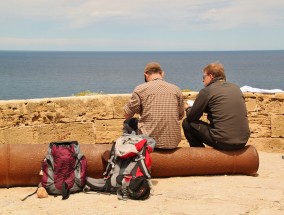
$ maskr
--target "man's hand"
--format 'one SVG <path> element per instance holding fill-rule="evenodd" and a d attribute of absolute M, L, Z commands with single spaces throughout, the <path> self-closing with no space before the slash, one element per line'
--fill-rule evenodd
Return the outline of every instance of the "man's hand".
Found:
<path fill-rule="evenodd" d="M 132 116 L 127 114 L 126 112 L 124 115 L 125 119 L 128 119 L 132 117 Z"/>

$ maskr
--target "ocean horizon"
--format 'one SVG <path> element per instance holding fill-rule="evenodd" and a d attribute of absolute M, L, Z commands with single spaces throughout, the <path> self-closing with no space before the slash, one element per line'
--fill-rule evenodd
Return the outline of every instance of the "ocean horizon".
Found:
<path fill-rule="evenodd" d="M 163 51 L 152 52 L 138 51 L 116 51 L 112 52 L 108 51 L 95 52 L 87 51 L 0 51 L 0 100 L 44 98 L 71 96 L 79 92 L 88 91 L 99 93 L 111 94 L 124 93 L 131 93 L 137 85 L 144 82 L 143 69 L 148 62 L 155 61 L 159 62 L 165 72 L 165 80 L 179 86 L 182 90 L 186 89 L 197 91 L 203 88 L 202 79 L 202 70 L 209 63 L 218 61 L 225 66 L 227 81 L 235 83 L 241 87 L 246 85 L 257 88 L 266 89 L 283 89 L 284 73 L 284 50 L 274 50 L 270 51 Z"/>

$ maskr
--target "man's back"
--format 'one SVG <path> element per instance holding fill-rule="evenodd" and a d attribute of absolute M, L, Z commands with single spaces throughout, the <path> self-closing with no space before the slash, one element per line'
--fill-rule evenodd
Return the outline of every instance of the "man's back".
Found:
<path fill-rule="evenodd" d="M 191 147 L 204 147 L 207 145 L 218 149 L 228 151 L 242 149 L 246 144 L 250 135 L 246 107 L 243 95 L 238 86 L 234 84 L 226 82 L 226 78 L 225 69 L 223 65 L 217 62 L 207 65 L 203 70 L 203 82 L 204 88 L 199 93 L 192 107 L 187 108 L 187 117 L 182 124 L 185 136 Z M 207 117 L 210 122 L 209 124 L 201 120 L 203 113 L 208 113 Z"/>
<path fill-rule="evenodd" d="M 139 133 L 147 135 L 155 139 L 157 143 L 156 146 L 158 148 L 175 148 L 179 143 L 181 139 L 181 134 L 179 122 L 182 118 L 184 114 L 183 99 L 182 93 L 178 87 L 163 80 L 158 78 L 148 82 L 142 84 L 136 87 L 129 102 L 125 108 L 125 112 L 131 115 L 136 114 L 140 114 L 140 117 L 138 125 Z"/>
<path fill-rule="evenodd" d="M 247 112 L 245 103 L 242 92 L 240 91 L 239 87 L 234 84 L 223 81 L 216 81 L 216 82 L 203 89 L 208 96 L 208 117 L 213 127 L 210 132 L 216 141 L 225 143 L 230 144 L 235 144 L 246 143 L 250 135 L 247 116 Z"/>

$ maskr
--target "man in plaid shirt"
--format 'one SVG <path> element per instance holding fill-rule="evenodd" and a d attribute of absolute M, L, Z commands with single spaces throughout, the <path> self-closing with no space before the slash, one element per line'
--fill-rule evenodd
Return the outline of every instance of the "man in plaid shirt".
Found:
<path fill-rule="evenodd" d="M 184 111 L 183 96 L 181 90 L 176 86 L 163 80 L 164 76 L 164 72 L 159 64 L 160 63 L 152 62 L 147 64 L 144 70 L 145 83 L 141 84 L 135 88 L 129 101 L 125 106 L 124 110 L 125 112 L 124 133 L 130 133 L 134 131 L 138 134 L 143 134 L 153 138 L 156 142 L 156 148 L 172 149 L 177 147 L 181 139 L 181 129 L 179 121 L 184 117 Z M 136 114 L 140 115 L 139 119 L 131 118 Z"/>

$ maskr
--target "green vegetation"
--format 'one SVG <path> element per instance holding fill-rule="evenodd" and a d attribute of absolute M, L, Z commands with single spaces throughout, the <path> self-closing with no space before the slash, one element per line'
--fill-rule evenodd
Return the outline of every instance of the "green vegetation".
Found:
<path fill-rule="evenodd" d="M 182 92 L 193 92 L 193 90 L 187 89 L 183 89 Z"/>
<path fill-rule="evenodd" d="M 102 92 L 91 92 L 90 90 L 87 90 L 73 94 L 73 96 L 87 96 L 100 95 L 105 94 L 101 91 Z"/>

